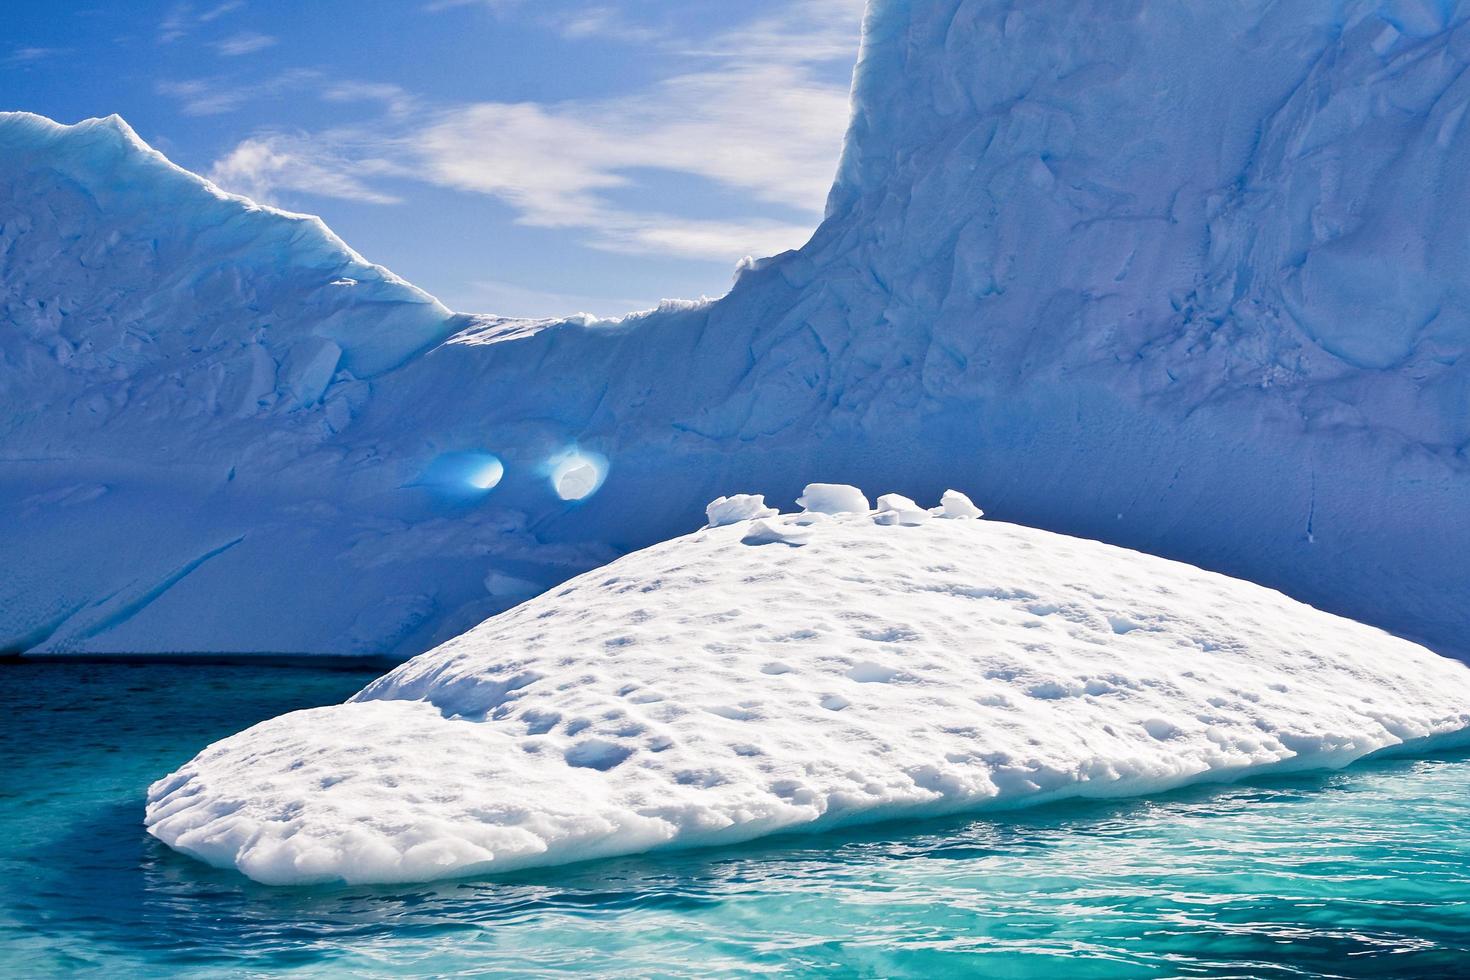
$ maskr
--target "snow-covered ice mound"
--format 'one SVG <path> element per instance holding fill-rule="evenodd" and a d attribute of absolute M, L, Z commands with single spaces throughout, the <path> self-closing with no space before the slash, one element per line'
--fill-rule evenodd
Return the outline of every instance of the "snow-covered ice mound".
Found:
<path fill-rule="evenodd" d="M 1085 796 L 1136 794 L 1274 769 L 1342 766 L 1375 750 L 1433 737 L 1461 738 L 1470 725 L 1470 670 L 1413 644 L 1238 580 L 1112 546 L 1012 525 L 943 517 L 966 512 L 957 496 L 913 524 L 880 524 L 870 512 L 768 517 L 713 527 L 635 553 L 499 616 L 383 676 L 347 704 L 287 714 L 215 744 L 149 790 L 148 830 L 174 848 L 269 883 L 404 881 L 458 876 L 657 849 L 735 842 L 776 832 Z M 795 547 L 743 543 L 753 522 L 788 531 Z"/>

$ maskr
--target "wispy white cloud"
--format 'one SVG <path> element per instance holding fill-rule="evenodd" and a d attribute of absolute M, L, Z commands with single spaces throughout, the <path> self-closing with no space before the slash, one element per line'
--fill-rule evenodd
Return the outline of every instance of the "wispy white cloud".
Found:
<path fill-rule="evenodd" d="M 281 135 L 248 138 L 214 164 L 208 176 L 216 184 L 264 203 L 275 203 L 280 192 L 302 192 L 377 204 L 397 204 L 400 198 L 368 185 L 367 178 L 401 174 L 401 167 L 388 161 L 359 156 L 351 160 L 324 154 L 320 145 Z"/>
<path fill-rule="evenodd" d="M 473 7 L 483 7 L 497 14 L 507 12 L 523 5 L 523 0 L 430 0 L 422 6 L 426 12 L 435 13 L 458 8 Z"/>
<path fill-rule="evenodd" d="M 277 37 L 256 32 L 247 31 L 233 35 L 212 45 L 222 56 L 231 57 L 236 57 L 255 53 L 275 45 L 279 42 Z"/>
<path fill-rule="evenodd" d="M 226 14 L 242 9 L 245 5 L 244 0 L 227 0 L 207 8 L 198 15 L 197 20 L 201 23 L 209 23 Z"/>
<path fill-rule="evenodd" d="M 390 117 L 401 118 L 413 113 L 419 106 L 418 100 L 397 84 L 354 81 L 342 81 L 329 84 L 319 92 L 324 101 L 340 103 L 372 102 L 380 104 Z"/>
<path fill-rule="evenodd" d="M 850 61 L 856 56 L 855 39 L 864 4 L 861 0 L 792 0 L 780 14 L 761 17 L 704 42 L 683 45 L 683 53 L 721 59 L 753 62 L 808 63 L 839 60 Z"/>
<path fill-rule="evenodd" d="M 673 46 L 679 39 L 679 33 L 670 25 L 672 8 L 653 4 L 630 4 L 626 1 L 595 3 L 588 0 L 537 0 L 533 4 L 523 0 L 433 0 L 422 8 L 431 13 L 467 8 L 479 8 L 498 20 L 530 22 L 570 40 L 600 40 L 645 45 Z M 811 0 L 795 0 L 799 3 Z"/>
<path fill-rule="evenodd" d="M 680 54 L 681 71 L 646 89 L 609 99 L 538 103 L 483 102 L 435 109 L 416 106 L 401 89 L 360 83 L 326 88 L 320 96 L 333 101 L 377 100 L 385 106 L 384 118 L 368 126 L 289 136 L 263 136 L 240 147 L 216 168 L 220 184 L 260 195 L 297 191 L 387 202 L 396 196 L 373 187 L 376 178 L 393 176 L 495 197 L 514 208 L 522 224 L 575 230 L 586 244 L 599 248 L 734 261 L 746 254 L 768 254 L 801 244 L 820 218 L 847 121 L 847 88 L 816 69 L 826 62 L 853 58 L 861 0 L 793 0 L 781 14 L 753 20 L 722 36 L 692 41 L 662 34 L 656 43 Z M 674 172 L 709 182 L 712 190 L 733 191 L 765 206 L 752 210 L 782 217 L 700 218 L 677 213 L 678 208 L 637 203 L 640 176 L 650 170 Z M 582 6 L 591 20 L 573 30 L 595 31 L 630 25 Z"/>
<path fill-rule="evenodd" d="M 234 112 L 252 101 L 310 92 L 323 101 L 342 104 L 368 103 L 377 105 L 388 122 L 409 116 L 420 108 L 418 100 L 398 85 L 354 80 L 330 80 L 321 71 L 313 69 L 290 69 L 249 83 L 227 76 L 157 81 L 154 86 L 156 93 L 178 100 L 180 112 L 186 115 L 203 116 Z"/>
<path fill-rule="evenodd" d="M 633 21 L 623 12 L 614 7 L 605 5 L 587 7 L 568 12 L 554 19 L 554 27 L 565 37 L 574 39 L 591 38 L 600 38 L 632 43 L 653 43 L 665 41 L 669 36 L 665 29 Z"/>
<path fill-rule="evenodd" d="M 265 97 L 272 97 L 321 83 L 321 72 L 308 69 L 293 69 L 255 82 L 242 83 L 220 78 L 204 78 L 181 80 L 162 80 L 155 84 L 155 92 L 178 100 L 182 114 L 194 116 L 218 115 L 233 112 L 253 100 Z"/>
<path fill-rule="evenodd" d="M 160 43 L 171 43 L 184 37 L 192 25 L 189 5 L 181 4 L 175 6 L 159 25 L 158 39 Z"/>
<path fill-rule="evenodd" d="M 20 47 L 13 49 L 10 55 L 0 60 L 0 63 L 8 65 L 25 65 L 63 56 L 71 52 L 71 48 L 45 47 Z"/>
<path fill-rule="evenodd" d="M 797 65 L 768 63 L 731 65 L 670 78 L 651 91 L 605 102 L 556 105 L 484 103 L 447 110 L 410 138 L 414 152 L 423 160 L 425 177 L 445 186 L 496 196 L 518 209 L 522 223 L 535 226 L 586 229 L 586 241 L 603 248 L 725 258 L 795 246 L 814 225 L 830 184 L 846 120 L 847 90 L 815 82 Z M 813 217 L 810 222 L 679 220 L 660 213 L 612 205 L 606 193 L 633 185 L 632 171 L 658 169 L 692 175 Z"/>
<path fill-rule="evenodd" d="M 176 3 L 160 23 L 158 30 L 158 41 L 165 44 L 174 42 L 184 37 L 202 25 L 210 23 L 228 14 L 242 9 L 245 5 L 244 0 L 225 0 L 222 2 L 199 9 L 194 3 L 186 2 Z"/>

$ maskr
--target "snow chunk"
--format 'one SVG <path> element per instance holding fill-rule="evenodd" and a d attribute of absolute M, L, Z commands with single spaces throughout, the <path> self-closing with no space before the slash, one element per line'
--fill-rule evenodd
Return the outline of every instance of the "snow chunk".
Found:
<path fill-rule="evenodd" d="M 708 504 L 706 510 L 708 522 L 707 527 L 713 528 L 749 520 L 776 516 L 779 511 L 765 505 L 764 496 L 759 494 L 737 494 L 729 496 L 721 496 Z"/>
<path fill-rule="evenodd" d="M 909 498 L 898 494 L 890 493 L 879 497 L 877 503 L 878 512 L 874 518 L 876 523 L 883 525 L 917 526 L 929 520 L 931 514 Z"/>
<path fill-rule="evenodd" d="M 941 503 L 938 509 L 940 517 L 952 519 L 977 519 L 984 516 L 984 512 L 972 502 L 968 496 L 961 492 L 949 488 L 941 497 Z"/>
<path fill-rule="evenodd" d="M 382 677 L 346 704 L 287 714 L 215 744 L 148 790 L 149 832 L 180 851 L 269 883 L 410 881 L 480 874 L 672 847 L 727 844 L 772 833 L 1081 797 L 1119 796 L 1274 770 L 1339 767 L 1381 748 L 1470 735 L 1470 669 L 1381 631 L 1324 613 L 1259 586 L 1107 545 L 996 522 L 933 520 L 899 535 L 866 519 L 819 520 L 804 548 L 729 547 L 736 530 L 693 534 L 626 557 L 500 615 Z M 799 528 L 787 518 L 759 518 L 747 533 L 788 541 Z"/>
<path fill-rule="evenodd" d="M 776 521 L 765 519 L 758 519 L 753 522 L 741 540 L 741 544 L 756 545 L 779 543 L 795 546 L 805 545 L 809 539 L 810 532 L 794 527 L 784 525 Z"/>
<path fill-rule="evenodd" d="M 802 496 L 795 502 L 806 511 L 830 514 L 853 513 L 865 513 L 871 510 L 871 506 L 863 493 L 855 486 L 838 484 L 813 483 L 806 486 Z"/>

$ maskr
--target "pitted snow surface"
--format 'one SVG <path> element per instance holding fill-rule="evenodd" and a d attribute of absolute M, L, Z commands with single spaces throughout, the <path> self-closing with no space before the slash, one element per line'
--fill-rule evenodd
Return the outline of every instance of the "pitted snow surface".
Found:
<path fill-rule="evenodd" d="M 1411 643 L 1311 608 L 1264 588 L 1116 547 L 1011 525 L 967 520 L 930 520 L 918 526 L 880 526 L 870 513 L 787 517 L 757 521 L 802 535 L 803 547 L 747 546 L 750 522 L 709 529 L 634 554 L 495 618 L 380 678 L 347 704 L 285 715 L 216 744 L 149 790 L 148 831 L 178 850 L 270 883 L 403 881 L 468 875 L 662 848 L 734 842 L 773 832 L 1082 796 L 1134 794 L 1277 768 L 1338 767 L 1375 750 L 1470 728 L 1470 670 Z"/>

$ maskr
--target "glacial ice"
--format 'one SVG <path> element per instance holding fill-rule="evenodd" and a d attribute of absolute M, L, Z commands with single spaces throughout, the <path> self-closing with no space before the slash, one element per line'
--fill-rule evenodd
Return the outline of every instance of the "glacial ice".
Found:
<path fill-rule="evenodd" d="M 738 842 L 766 834 L 1086 797 L 1121 796 L 1272 771 L 1339 767 L 1378 750 L 1465 740 L 1470 729 L 1470 668 L 1376 629 L 1327 614 L 1256 585 L 1104 544 L 992 521 L 936 520 L 906 528 L 876 522 L 886 512 L 848 512 L 818 521 L 791 514 L 713 527 L 632 554 L 496 617 L 376 680 L 346 704 L 286 714 L 212 745 L 149 789 L 147 830 L 173 848 L 268 883 L 411 881 L 498 872 L 633 852 Z M 802 533 L 802 548 L 746 545 L 752 526 Z"/>
<path fill-rule="evenodd" d="M 173 167 L 114 119 L 61 127 L 25 114 L 0 116 L 0 619 L 0 649 L 366 652 L 413 655 L 482 620 L 512 601 L 481 586 L 494 573 L 549 584 L 706 522 L 698 504 L 731 487 L 759 487 L 784 508 L 816 474 L 925 501 L 952 484 L 975 489 L 993 516 L 1164 555 L 1278 588 L 1301 600 L 1470 657 L 1470 125 L 1470 0 L 1212 3 L 982 0 L 872 0 L 855 77 L 851 124 L 823 223 L 803 249 L 743 264 L 729 296 L 608 320 L 524 321 L 457 315 L 352 253 L 314 220 L 255 207 Z M 417 478 L 446 453 L 491 453 L 506 469 L 488 493 L 455 493 Z M 599 454 L 606 467 L 564 485 L 549 468 L 571 451 Z"/>

